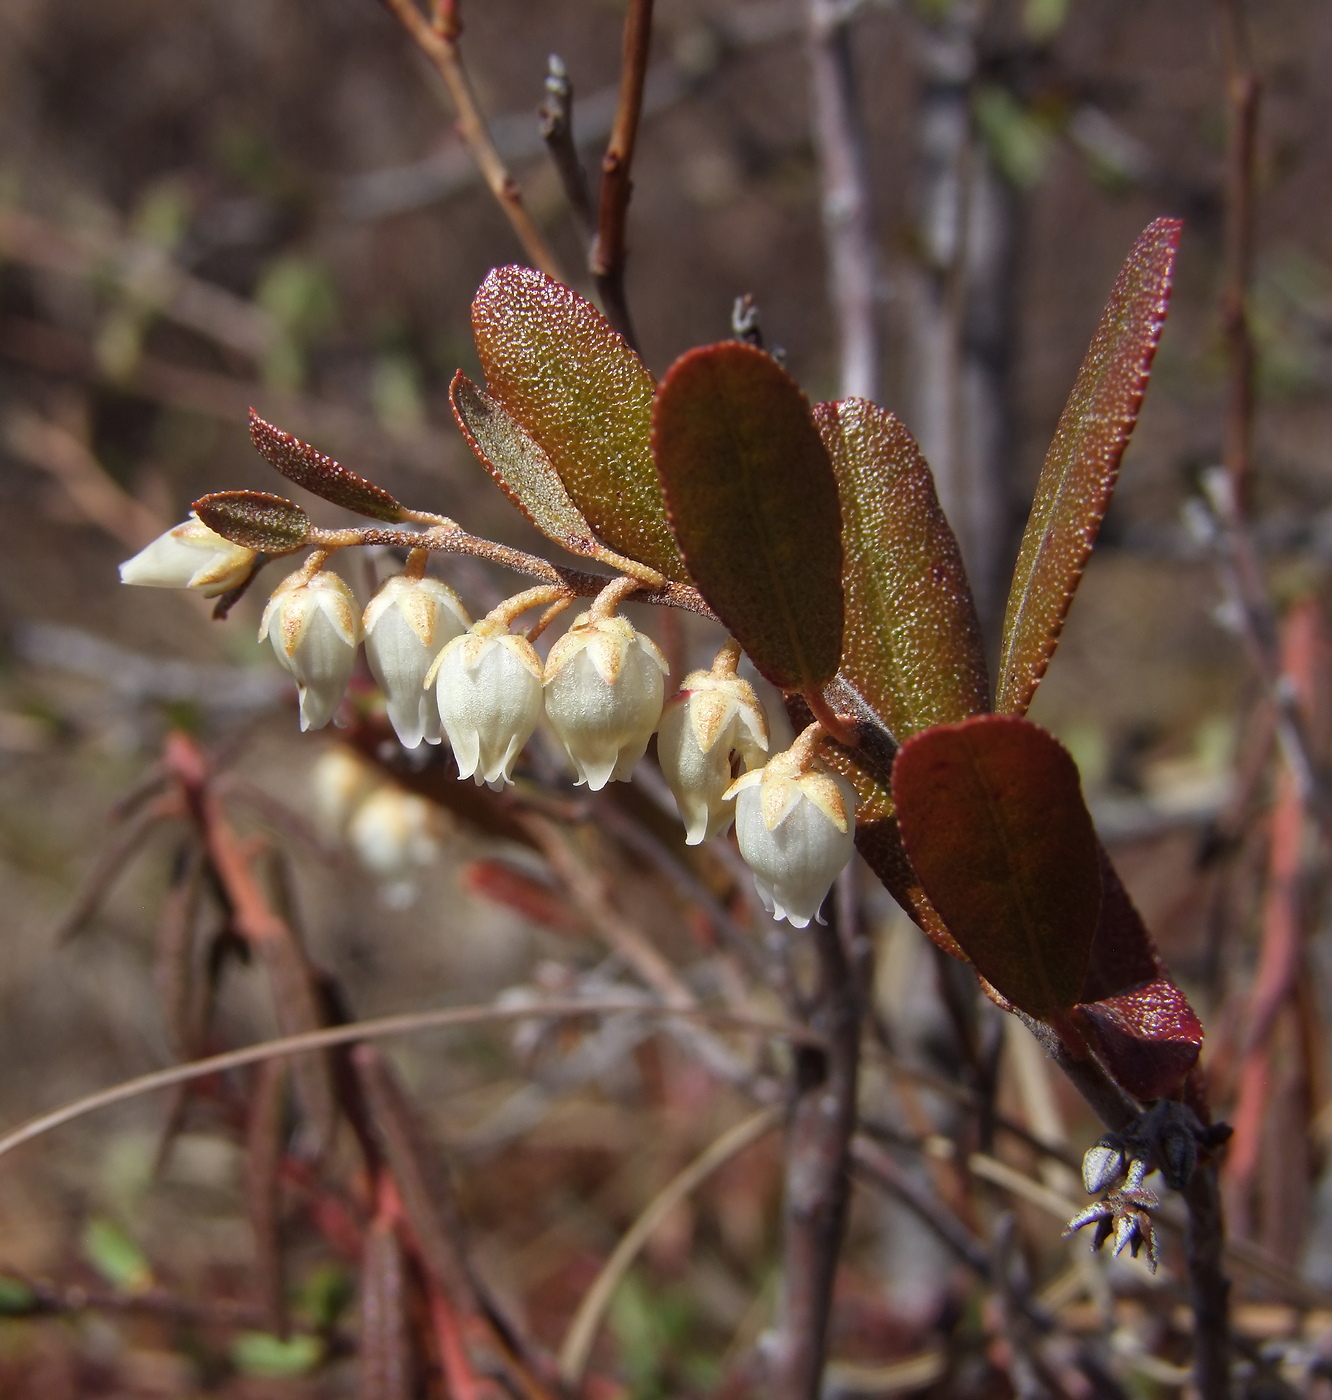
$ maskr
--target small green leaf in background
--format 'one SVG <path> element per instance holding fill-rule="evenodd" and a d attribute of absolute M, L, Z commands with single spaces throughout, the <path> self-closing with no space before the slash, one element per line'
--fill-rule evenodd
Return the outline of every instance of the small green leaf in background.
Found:
<path fill-rule="evenodd" d="M 804 394 L 771 356 L 742 342 L 726 342 L 689 352 L 675 362 L 659 388 L 653 415 L 653 451 L 669 509 L 671 528 L 700 593 L 765 677 L 784 690 L 821 690 L 835 674 L 841 657 L 843 626 L 841 516 L 836 478 Z"/>
<path fill-rule="evenodd" d="M 587 521 L 575 505 L 546 453 L 505 409 L 458 370 L 450 386 L 450 400 L 456 422 L 473 451 L 508 497 L 546 537 L 579 555 L 595 555 L 601 546 Z"/>
<path fill-rule="evenodd" d="M 321 1338 L 307 1334 L 295 1334 L 285 1340 L 269 1333 L 247 1332 L 238 1337 L 231 1347 L 231 1362 L 241 1374 L 264 1378 L 282 1378 L 307 1374 L 322 1362 L 325 1348 Z"/>
<path fill-rule="evenodd" d="M 251 439 L 256 449 L 278 471 L 296 484 L 330 502 L 367 517 L 391 523 L 399 522 L 405 517 L 403 508 L 390 493 L 352 471 L 308 444 L 268 423 L 251 410 L 249 423 Z"/>
<path fill-rule="evenodd" d="M 1102 881 L 1098 843 L 1071 755 L 1047 732 L 1020 718 L 984 714 L 958 724 L 927 729 L 904 743 L 893 766 L 893 792 L 903 844 L 927 897 L 980 974 L 1017 1007 L 1040 1020 L 1056 1020 L 1080 999 L 1100 914 Z"/>
<path fill-rule="evenodd" d="M 1118 276 L 1047 453 L 1012 580 L 1006 611 L 995 710 L 1005 714 L 1024 715 L 1049 663 L 1115 486 L 1122 457 L 1136 422 L 1168 308 L 1173 265 L 1182 225 L 1177 219 L 1157 219 L 1138 238 Z"/>
<path fill-rule="evenodd" d="M 1021 190 L 1033 189 L 1045 174 L 1056 143 L 1056 134 L 1050 122 L 1026 106 L 1008 89 L 997 84 L 982 84 L 973 102 L 976 124 L 999 171 L 1010 184 Z"/>
<path fill-rule="evenodd" d="M 601 540 L 617 552 L 649 565 L 677 582 L 689 579 L 667 524 L 661 489 L 652 462 L 649 440 L 654 379 L 630 346 L 586 299 L 535 269 L 509 266 L 492 270 L 477 293 L 472 309 L 473 330 L 489 396 L 508 412 L 542 448 L 575 504 Z"/>
<path fill-rule="evenodd" d="M 202 522 L 223 537 L 246 548 L 273 554 L 300 547 L 308 537 L 310 528 L 309 518 L 301 507 L 284 498 L 258 491 L 228 491 L 209 494 L 196 501 L 192 508 Z"/>
<path fill-rule="evenodd" d="M 0 1275 L 0 1316 L 20 1316 L 29 1312 L 36 1303 L 36 1296 L 31 1288 L 20 1280 Z"/>
<path fill-rule="evenodd" d="M 141 1292 L 153 1286 L 153 1275 L 149 1263 L 137 1244 L 120 1225 L 103 1217 L 93 1217 L 85 1227 L 81 1242 L 84 1256 L 96 1271 L 111 1285 L 126 1292 Z"/>
<path fill-rule="evenodd" d="M 840 492 L 846 621 L 840 672 L 899 742 L 921 729 L 966 718 L 988 708 L 989 687 L 979 623 L 956 541 L 939 505 L 931 473 L 912 435 L 894 415 L 862 399 L 815 405 L 814 416 L 831 459 Z"/>
<path fill-rule="evenodd" d="M 306 351 L 310 345 L 328 333 L 336 323 L 338 315 L 337 295 L 330 273 L 317 261 L 297 255 L 282 255 L 266 267 L 255 289 L 254 300 L 270 316 L 275 332 L 263 366 L 264 382 L 274 389 L 293 391 L 302 388 L 307 374 Z"/>

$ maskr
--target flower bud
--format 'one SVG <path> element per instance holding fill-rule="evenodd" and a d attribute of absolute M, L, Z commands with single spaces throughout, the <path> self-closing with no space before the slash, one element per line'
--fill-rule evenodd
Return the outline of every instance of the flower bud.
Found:
<path fill-rule="evenodd" d="M 686 830 L 686 844 L 696 845 L 727 830 L 734 815 L 733 802 L 727 795 L 732 782 L 732 753 L 737 752 L 749 768 L 761 764 L 769 743 L 766 717 L 750 683 L 733 674 L 723 675 L 698 670 L 687 677 L 681 690 L 666 704 L 658 729 L 657 752 L 663 775 L 674 796 Z"/>
<path fill-rule="evenodd" d="M 772 916 L 804 929 L 816 916 L 834 881 L 854 852 L 855 792 L 849 782 L 837 775 L 811 769 L 800 771 L 801 764 L 792 761 L 793 749 L 774 757 L 764 768 L 745 774 L 729 788 L 735 799 L 736 833 L 741 854 L 753 873 L 758 893 Z"/>
<path fill-rule="evenodd" d="M 425 678 L 436 656 L 449 641 L 465 632 L 469 621 L 458 595 L 444 583 L 432 578 L 401 575 L 388 578 L 366 607 L 362 623 L 368 665 L 386 697 L 388 716 L 402 746 L 414 750 L 422 740 L 437 744 L 440 739 L 440 722 L 433 691 L 425 689 Z"/>
<path fill-rule="evenodd" d="M 268 601 L 260 624 L 259 641 L 269 638 L 279 662 L 298 682 L 302 731 L 324 727 L 334 715 L 342 699 L 353 668 L 360 635 L 359 609 L 350 588 L 335 572 L 320 571 L 307 581 L 300 570 L 281 582 Z"/>
<path fill-rule="evenodd" d="M 379 880 L 381 899 L 391 907 L 402 908 L 411 904 L 417 893 L 416 874 L 437 860 L 440 848 L 437 838 L 438 810 L 431 803 L 392 784 L 383 784 L 358 806 L 348 825 L 347 838 L 362 866 Z"/>
<path fill-rule="evenodd" d="M 623 617 L 598 618 L 589 613 L 579 615 L 570 630 L 552 647 L 545 667 L 545 703 L 547 716 L 576 771 L 578 783 L 599 791 L 610 779 L 627 780 L 641 757 L 662 715 L 666 662 L 657 646 Z"/>
<path fill-rule="evenodd" d="M 435 685 L 439 714 L 457 763 L 460 777 L 471 777 L 497 791 L 510 781 L 511 767 L 540 720 L 542 704 L 541 660 L 527 638 L 509 633 L 504 623 L 483 618 L 446 646 L 435 663 Z"/>
<path fill-rule="evenodd" d="M 256 551 L 235 544 L 210 529 L 192 513 L 188 519 L 155 539 L 137 554 L 120 565 L 120 577 L 123 584 L 140 586 L 195 589 L 208 597 L 218 596 L 243 583 L 256 557 Z"/>

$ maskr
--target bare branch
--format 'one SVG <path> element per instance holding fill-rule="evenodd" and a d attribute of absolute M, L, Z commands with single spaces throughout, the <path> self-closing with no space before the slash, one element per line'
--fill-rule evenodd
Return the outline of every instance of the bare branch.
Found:
<path fill-rule="evenodd" d="M 458 127 L 495 199 L 500 205 L 531 262 L 558 282 L 566 280 L 557 260 L 524 205 L 520 189 L 495 146 L 459 54 L 458 41 L 462 29 L 455 0 L 442 0 L 433 23 L 419 10 L 413 0 L 381 0 L 438 71 L 447 88 L 457 114 Z"/>
<path fill-rule="evenodd" d="M 630 0 L 625 22 L 622 65 L 618 105 L 607 149 L 603 158 L 596 235 L 589 261 L 607 317 L 632 346 L 636 344 L 625 295 L 626 229 L 627 212 L 632 190 L 631 169 L 642 107 L 652 24 L 653 0 Z"/>
<path fill-rule="evenodd" d="M 559 176 L 568 204 L 589 247 L 595 236 L 596 226 L 586 176 L 573 134 L 573 86 L 564 63 L 558 55 L 551 53 L 545 85 L 547 97 L 539 112 L 541 136 Z"/>

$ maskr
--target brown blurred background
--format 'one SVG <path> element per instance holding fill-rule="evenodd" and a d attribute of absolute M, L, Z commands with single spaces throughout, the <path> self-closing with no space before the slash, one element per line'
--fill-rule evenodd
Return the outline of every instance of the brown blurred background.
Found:
<path fill-rule="evenodd" d="M 450 424 L 446 391 L 455 368 L 476 374 L 468 303 L 487 270 L 522 257 L 505 221 L 478 182 L 434 74 L 374 0 L 9 0 L 0 8 L 0 1122 L 163 1062 L 168 1053 L 153 986 L 151 935 L 173 848 L 154 839 L 81 934 L 58 948 L 51 937 L 81 878 L 108 838 L 108 810 L 150 765 L 166 726 L 233 746 L 235 771 L 273 799 L 308 811 L 315 757 L 334 741 L 301 735 L 270 656 L 254 644 L 255 598 L 224 625 L 197 598 L 119 588 L 114 566 L 199 494 L 232 486 L 277 489 L 243 425 L 248 404 L 422 508 L 447 512 L 478 533 L 531 544 L 531 536 L 498 496 Z M 1165 952 L 1212 1027 L 1249 974 L 1254 911 L 1203 859 L 1209 824 L 1225 809 L 1255 692 L 1240 642 L 1214 616 L 1221 597 L 1210 562 L 1180 522 L 1200 473 L 1220 460 L 1222 361 L 1216 306 L 1221 283 L 1225 103 L 1215 6 L 1206 0 L 993 0 L 969 30 L 966 4 L 863 3 L 852 20 L 878 256 L 881 396 L 926 443 L 927 455 L 949 451 L 928 381 L 937 366 L 940 315 L 955 316 L 966 387 L 952 466 L 934 456 L 992 622 L 1048 439 L 1116 269 L 1138 231 L 1155 215 L 1185 219 L 1176 293 L 1147 406 L 1125 463 L 1122 485 L 1035 714 L 1075 750 L 1098 820 Z M 813 398 L 837 394 L 799 8 L 778 0 L 660 0 L 646 113 L 634 173 L 628 292 L 647 360 L 658 373 L 688 347 L 729 335 L 732 302 L 749 293 L 768 337 Z M 1332 11 L 1316 0 L 1251 5 L 1254 57 L 1263 79 L 1252 314 L 1259 358 L 1254 526 L 1279 600 L 1320 588 L 1332 534 Z M 250 1245 L 237 1211 L 235 1150 L 204 1121 L 148 1184 L 160 1105 L 144 1103 L 73 1128 L 0 1164 L 0 1266 L 28 1275 L 112 1268 L 88 1242 L 88 1221 L 110 1221 L 177 1281 L 243 1277 Z M 358 1013 L 479 999 L 568 954 L 568 943 L 511 910 L 458 889 L 457 869 L 485 846 L 450 825 L 412 893 L 287 831 L 311 945 L 354 987 Z M 641 1096 L 689 1119 L 683 1069 L 655 1101 L 641 1083 L 594 1085 L 573 1108 L 544 1124 L 476 1201 L 497 1253 L 538 1294 L 573 1285 L 640 1201 L 639 1178 L 665 1179 L 632 1151 Z M 623 11 L 613 0 L 472 0 L 464 4 L 464 58 L 530 208 L 583 290 L 582 254 L 557 180 L 536 138 L 536 112 L 549 54 L 562 56 L 575 85 L 575 127 L 593 168 L 608 125 Z M 160 1340 L 138 1341 L 98 1321 L 46 1335 L 0 1326 L 0 1367 L 13 1354 L 15 1394 L 191 1394 L 192 1368 Z M 433 1041 L 400 1053 L 412 1087 L 422 1090 L 444 1136 L 482 1139 L 491 1115 L 517 1090 L 502 1037 L 445 1057 Z M 1299 1200 L 1266 1242 L 1332 1285 L 1332 1215 L 1318 1208 L 1319 1118 L 1302 1146 Z M 707 1316 L 690 1324 L 715 1352 L 744 1324 L 746 1288 L 764 1286 L 720 1267 L 694 1274 L 661 1246 L 663 1276 Z M 910 1012 L 908 988 L 932 986 L 932 966 L 911 931 L 883 907 L 885 1007 Z M 762 1261 L 771 1171 L 729 1205 L 730 1249 Z M 893 1290 L 874 1263 L 920 1253 L 881 1222 L 861 1223 L 862 1292 L 878 1306 Z M 238 975 L 223 1003 L 227 1040 L 272 1031 L 265 998 Z M 477 606 L 504 581 L 475 567 L 442 570 Z M 1309 970 L 1326 961 L 1313 888 Z M 948 220 L 970 221 L 961 272 Z M 524 1197 L 506 1234 L 505 1183 Z M 694 654 L 708 637 L 686 630 L 676 654 Z"/>

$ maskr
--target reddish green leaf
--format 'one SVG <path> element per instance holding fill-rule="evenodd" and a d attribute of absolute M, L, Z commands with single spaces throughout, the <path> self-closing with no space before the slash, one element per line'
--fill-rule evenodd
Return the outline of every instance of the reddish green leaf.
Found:
<path fill-rule="evenodd" d="M 932 725 L 957 721 L 988 709 L 989 688 L 979 623 L 956 541 L 939 505 L 931 473 L 913 437 L 895 416 L 863 399 L 815 405 L 814 416 L 832 462 L 840 492 L 846 624 L 840 673 L 898 741 Z"/>
<path fill-rule="evenodd" d="M 1019 718 L 981 715 L 958 724 L 931 728 L 905 741 L 893 769 L 893 793 L 904 847 L 925 893 L 979 973 L 1018 1008 L 1041 1020 L 1058 1019 L 1080 999 L 1102 900 L 1097 838 L 1081 794 L 1077 769 L 1069 753 L 1047 732 Z"/>
<path fill-rule="evenodd" d="M 1172 270 L 1182 224 L 1176 219 L 1157 219 L 1141 234 L 1118 276 L 1047 453 L 1013 577 L 1005 617 L 996 709 L 1005 714 L 1024 714 L 1049 663 L 1115 485 L 1122 457 L 1135 424 L 1168 308 Z"/>
<path fill-rule="evenodd" d="M 669 509 L 670 524 L 697 588 L 765 677 L 786 691 L 820 689 L 832 679 L 840 661 L 843 626 L 841 519 L 836 480 L 807 402 L 795 383 L 768 354 L 741 342 L 726 342 L 689 352 L 674 363 L 658 391 L 653 417 L 653 451 Z"/>
<path fill-rule="evenodd" d="M 535 269 L 511 266 L 491 270 L 472 304 L 473 330 L 489 393 L 539 445 L 597 537 L 613 549 L 684 583 L 689 578 L 667 525 L 665 509 L 649 446 L 654 379 L 630 346 L 586 299 Z"/>
<path fill-rule="evenodd" d="M 191 508 L 201 521 L 219 535 L 246 548 L 272 553 L 279 553 L 299 547 L 305 542 L 310 530 L 310 519 L 299 505 L 278 496 L 256 491 L 228 491 L 206 495 L 195 502 Z"/>
<path fill-rule="evenodd" d="M 250 410 L 250 436 L 256 448 L 276 470 L 305 489 L 326 500 L 367 517 L 393 523 L 405 519 L 404 508 L 388 492 L 323 454 L 310 445 L 268 423 Z"/>
<path fill-rule="evenodd" d="M 450 399 L 456 422 L 475 454 L 507 495 L 546 537 L 581 555 L 595 555 L 603 548 L 556 473 L 549 457 L 508 411 L 458 371 L 450 387 Z"/>

